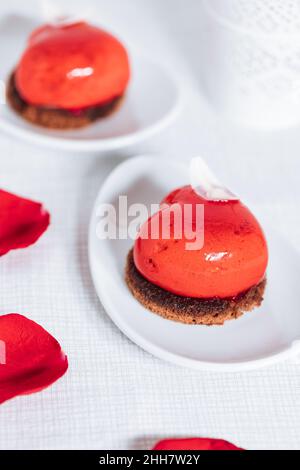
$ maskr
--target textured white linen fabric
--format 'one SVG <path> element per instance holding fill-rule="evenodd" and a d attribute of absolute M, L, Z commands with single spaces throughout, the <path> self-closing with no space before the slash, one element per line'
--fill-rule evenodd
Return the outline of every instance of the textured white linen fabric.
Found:
<path fill-rule="evenodd" d="M 169 63 L 178 72 L 189 91 L 185 109 L 176 123 L 161 135 L 136 147 L 104 155 L 67 153 L 35 147 L 0 134 L 0 187 L 43 202 L 52 214 L 52 226 L 36 245 L 27 250 L 11 253 L 0 260 L 0 313 L 19 312 L 40 323 L 58 339 L 69 356 L 70 366 L 68 373 L 50 388 L 41 393 L 12 400 L 0 406 L 0 449 L 129 449 L 150 448 L 156 440 L 163 437 L 196 435 L 225 438 L 247 449 L 300 449 L 300 365 L 297 359 L 264 369 L 237 373 L 200 372 L 177 367 L 158 360 L 131 343 L 111 322 L 97 298 L 90 277 L 87 255 L 87 229 L 93 202 L 104 178 L 115 165 L 131 154 L 153 152 L 173 158 L 187 158 L 199 154 L 204 156 L 226 185 L 251 202 L 258 215 L 273 222 L 281 232 L 287 236 L 299 253 L 300 228 L 299 211 L 300 195 L 299 174 L 300 128 L 264 133 L 235 127 L 215 116 L 201 95 L 201 65 L 197 61 L 197 45 L 201 12 L 198 3 L 191 0 L 112 0 L 90 2 L 102 22 L 111 25 L 132 41 Z M 36 11 L 38 2 L 31 1 L 23 2 L 11 1 L 9 9 Z"/>

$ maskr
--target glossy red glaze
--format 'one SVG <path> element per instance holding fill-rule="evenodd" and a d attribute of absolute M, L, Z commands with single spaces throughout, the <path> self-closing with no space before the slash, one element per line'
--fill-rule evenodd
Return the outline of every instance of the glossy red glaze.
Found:
<path fill-rule="evenodd" d="M 199 298 L 232 298 L 245 291 L 257 284 L 264 278 L 268 260 L 268 251 L 265 237 L 259 223 L 245 205 L 238 201 L 226 201 L 218 202 L 205 200 L 200 196 L 189 186 L 185 186 L 174 191 L 165 198 L 163 203 L 167 203 L 167 207 L 159 211 L 142 226 L 134 247 L 134 261 L 137 268 L 146 279 L 168 291 L 183 296 Z M 174 228 L 174 220 L 171 216 L 171 239 L 163 239 L 161 227 L 163 218 L 174 204 L 178 204 L 181 209 L 184 204 L 190 204 L 192 208 L 192 226 L 186 229 L 181 239 L 176 239 Z M 204 205 L 204 242 L 203 247 L 196 250 L 187 250 L 186 242 L 191 242 L 185 235 L 196 229 L 196 207 L 200 204 Z M 150 224 L 159 221 L 160 227 L 158 239 L 147 237 L 147 232 L 151 233 Z"/>
<path fill-rule="evenodd" d="M 124 46 L 112 35 L 98 28 L 82 22 L 62 26 L 45 25 L 34 31 L 30 37 L 28 45 L 17 67 L 16 74 L 16 85 L 19 92 L 25 101 L 36 106 L 47 106 L 57 108 L 75 110 L 103 104 L 123 94 L 129 81 L 130 71 L 128 56 Z"/>

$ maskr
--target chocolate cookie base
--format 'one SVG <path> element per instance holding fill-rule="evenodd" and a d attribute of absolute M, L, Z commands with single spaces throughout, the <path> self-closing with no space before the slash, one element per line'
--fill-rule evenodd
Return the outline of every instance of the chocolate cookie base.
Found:
<path fill-rule="evenodd" d="M 128 286 L 134 297 L 144 306 L 151 311 L 167 319 L 188 324 L 219 325 L 223 325 L 226 320 L 235 319 L 242 315 L 245 312 L 259 306 L 263 300 L 263 296 L 266 284 L 265 280 L 234 298 L 228 299 L 213 298 L 209 299 L 204 299 L 180 296 L 167 291 L 151 283 L 141 275 L 135 266 L 133 256 L 133 250 L 131 250 L 128 255 L 126 264 L 125 279 Z"/>
<path fill-rule="evenodd" d="M 7 89 L 7 100 L 9 104 L 18 114 L 31 123 L 34 124 L 51 129 L 59 129 L 63 130 L 80 128 L 88 125 L 101 118 L 107 117 L 118 108 L 122 100 L 123 96 L 118 97 L 102 105 L 87 108 L 76 115 L 66 110 L 36 106 L 28 104 L 20 95 L 16 87 L 14 73 L 12 73 L 9 79 Z"/>

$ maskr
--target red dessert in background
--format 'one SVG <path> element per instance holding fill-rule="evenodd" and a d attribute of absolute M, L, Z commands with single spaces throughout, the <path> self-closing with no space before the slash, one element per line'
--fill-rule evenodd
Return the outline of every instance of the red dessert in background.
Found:
<path fill-rule="evenodd" d="M 47 106 L 71 110 L 100 105 L 122 95 L 128 83 L 130 74 L 128 57 L 125 48 L 115 37 L 101 29 L 83 22 L 66 25 L 44 25 L 33 32 L 29 40 L 28 45 L 16 69 L 15 77 L 17 89 L 24 100 L 35 106 Z"/>
<path fill-rule="evenodd" d="M 238 200 L 228 201 L 209 201 L 201 197 L 189 185 L 171 192 L 162 202 L 169 205 L 176 204 L 204 205 L 204 246 L 200 250 L 190 251 L 185 248 L 188 241 L 185 237 L 179 240 L 172 238 L 168 240 L 143 238 L 148 231 L 151 219 L 143 225 L 134 247 L 134 262 L 136 267 L 144 277 L 152 283 L 173 293 L 183 296 L 201 298 L 228 298 L 236 296 L 261 282 L 265 275 L 268 259 L 268 251 L 265 237 L 258 222 L 246 206 Z M 162 219 L 162 210 L 153 216 Z"/>
<path fill-rule="evenodd" d="M 100 118 L 107 116 L 117 109 L 121 102 L 130 79 L 130 66 L 127 51 L 120 41 L 106 31 L 82 21 L 70 23 L 61 21 L 56 24 L 46 24 L 37 29 L 31 34 L 26 48 L 19 62 L 10 77 L 7 88 L 7 100 L 11 107 L 26 120 L 44 127 L 58 129 L 71 129 L 83 127 Z"/>

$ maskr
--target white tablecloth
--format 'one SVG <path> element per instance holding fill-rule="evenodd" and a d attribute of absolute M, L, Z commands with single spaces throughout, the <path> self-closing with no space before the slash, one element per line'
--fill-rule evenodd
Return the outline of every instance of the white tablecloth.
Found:
<path fill-rule="evenodd" d="M 111 169 L 125 157 L 142 152 L 155 152 L 175 158 L 188 158 L 197 154 L 203 155 L 222 179 L 255 206 L 257 214 L 275 223 L 299 251 L 300 229 L 299 211 L 300 195 L 299 175 L 300 129 L 264 133 L 235 127 L 215 116 L 201 96 L 201 64 L 198 59 L 197 48 L 201 10 L 198 2 L 191 0 L 99 0 L 91 2 L 99 20 L 167 62 L 179 73 L 191 91 L 191 98 L 178 122 L 161 135 L 136 147 L 105 155 L 66 153 L 35 147 L 0 134 L 0 187 L 43 202 L 52 214 L 52 226 L 35 247 L 3 257 L 0 263 L 0 313 L 19 312 L 40 323 L 58 339 L 69 356 L 70 368 L 64 378 L 42 393 L 11 400 L 0 407 L 0 449 L 63 448 L 67 449 L 148 448 L 159 438 L 186 435 L 221 437 L 248 449 L 281 448 L 300 448 L 300 366 L 297 360 L 255 371 L 236 373 L 198 372 L 173 366 L 151 356 L 130 342 L 111 322 L 97 298 L 90 277 L 87 255 L 87 231 L 91 208 L 102 181 Z M 11 1 L 0 10 L 3 14 L 11 9 L 36 10 L 38 2 Z"/>

